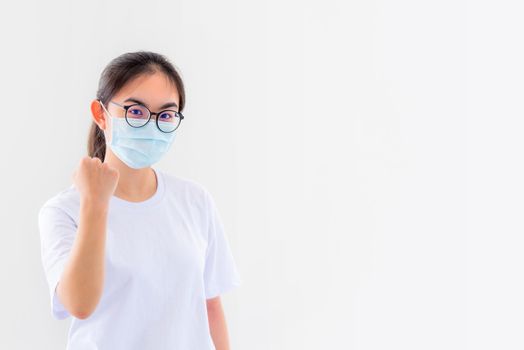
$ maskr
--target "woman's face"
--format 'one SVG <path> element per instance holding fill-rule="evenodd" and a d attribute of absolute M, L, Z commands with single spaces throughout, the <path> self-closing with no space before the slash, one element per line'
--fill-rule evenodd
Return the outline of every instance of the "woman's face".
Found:
<path fill-rule="evenodd" d="M 175 85 L 171 82 L 165 74 L 160 72 L 156 72 L 152 75 L 147 74 L 139 76 L 126 84 L 111 100 L 121 105 L 126 106 L 135 103 L 142 103 L 154 113 L 168 108 L 179 111 L 179 95 Z M 111 122 L 103 109 L 99 106 L 97 113 L 93 112 L 93 116 L 95 121 L 104 132 L 108 144 L 111 140 Z M 107 102 L 105 107 L 113 117 L 124 117 L 125 113 L 124 109 L 112 103 Z M 154 122 L 153 118 L 158 117 L 154 114 L 149 122 Z"/>

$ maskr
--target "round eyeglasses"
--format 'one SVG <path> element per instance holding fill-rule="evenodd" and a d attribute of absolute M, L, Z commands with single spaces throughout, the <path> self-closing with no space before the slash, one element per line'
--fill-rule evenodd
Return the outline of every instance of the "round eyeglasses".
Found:
<path fill-rule="evenodd" d="M 144 105 L 137 103 L 125 106 L 124 106 L 113 101 L 108 101 L 126 110 L 125 111 L 125 118 L 128 124 L 132 127 L 137 128 L 145 126 L 150 120 L 152 115 L 158 116 L 155 118 L 157 127 L 159 130 L 165 133 L 170 133 L 176 130 L 184 117 L 181 112 L 175 110 L 167 109 L 156 113 L 152 112 Z"/>

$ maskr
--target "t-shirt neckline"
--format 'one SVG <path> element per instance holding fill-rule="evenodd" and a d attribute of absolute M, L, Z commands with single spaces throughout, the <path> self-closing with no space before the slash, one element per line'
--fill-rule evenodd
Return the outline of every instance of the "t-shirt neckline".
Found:
<path fill-rule="evenodd" d="M 151 167 L 156 175 L 157 183 L 157 188 L 155 192 L 152 196 L 147 199 L 143 201 L 137 202 L 128 201 L 112 195 L 110 199 L 110 204 L 122 207 L 140 209 L 154 205 L 160 201 L 163 197 L 165 191 L 165 187 L 164 180 L 162 172 L 155 168 Z"/>

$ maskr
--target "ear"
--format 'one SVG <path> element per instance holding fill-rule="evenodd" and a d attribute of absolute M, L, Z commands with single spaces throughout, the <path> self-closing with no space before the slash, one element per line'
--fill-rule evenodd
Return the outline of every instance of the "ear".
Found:
<path fill-rule="evenodd" d="M 107 120 L 104 109 L 102 107 L 100 103 L 97 99 L 96 99 L 91 102 L 91 109 L 93 121 L 99 126 L 99 128 L 105 131 L 106 127 Z"/>

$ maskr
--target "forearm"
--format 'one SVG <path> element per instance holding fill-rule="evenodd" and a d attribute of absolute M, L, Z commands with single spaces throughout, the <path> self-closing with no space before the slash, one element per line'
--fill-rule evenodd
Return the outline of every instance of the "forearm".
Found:
<path fill-rule="evenodd" d="M 104 277 L 104 265 L 106 230 L 108 206 L 106 203 L 98 203 L 94 201 L 86 200 L 82 200 L 80 208 L 80 216 L 77 234 L 61 279 L 57 289 L 60 299 L 68 310 L 78 318 L 86 318 L 93 312 L 97 305 L 102 294 Z"/>
<path fill-rule="evenodd" d="M 226 321 L 223 309 L 220 304 L 208 308 L 208 316 L 210 331 L 216 350 L 229 350 L 230 348 Z"/>

